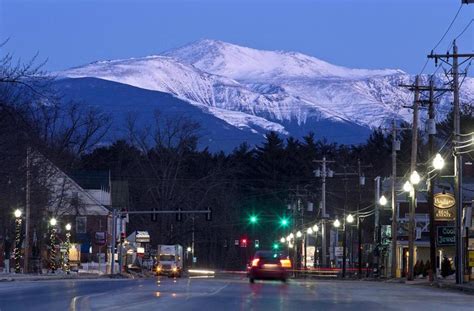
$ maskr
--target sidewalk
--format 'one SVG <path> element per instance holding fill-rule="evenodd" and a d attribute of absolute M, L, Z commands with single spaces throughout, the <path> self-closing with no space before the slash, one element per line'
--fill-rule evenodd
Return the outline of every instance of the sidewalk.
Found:
<path fill-rule="evenodd" d="M 430 282 L 427 278 L 425 279 L 416 279 L 412 281 L 408 281 L 403 278 L 398 278 L 394 279 L 389 279 L 384 282 L 391 283 L 401 283 L 409 285 L 418 285 L 434 287 L 441 288 L 460 290 L 469 294 L 474 294 L 474 280 L 468 283 L 462 284 L 456 284 L 454 280 L 450 279 L 438 279 L 434 282 Z"/>
<path fill-rule="evenodd" d="M 106 278 L 110 278 L 110 275 L 106 275 L 94 273 L 73 273 L 69 274 L 61 273 L 50 274 L 52 273 L 44 274 L 26 274 L 4 273 L 0 273 L 0 282 L 19 281 L 33 281 L 50 280 L 73 279 L 93 279 Z"/>

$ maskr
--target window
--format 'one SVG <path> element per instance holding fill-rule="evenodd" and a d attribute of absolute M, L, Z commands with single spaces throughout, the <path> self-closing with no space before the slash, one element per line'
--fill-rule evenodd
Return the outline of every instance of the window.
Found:
<path fill-rule="evenodd" d="M 87 217 L 83 216 L 77 216 L 76 219 L 76 233 L 86 233 L 87 223 Z"/>

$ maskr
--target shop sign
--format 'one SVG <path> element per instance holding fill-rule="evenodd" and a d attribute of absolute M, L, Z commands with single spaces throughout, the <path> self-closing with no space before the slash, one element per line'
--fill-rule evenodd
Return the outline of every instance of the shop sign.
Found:
<path fill-rule="evenodd" d="M 448 246 L 455 245 L 455 240 L 456 235 L 455 232 L 455 227 L 451 226 L 438 226 L 437 229 L 437 246 Z"/>
<path fill-rule="evenodd" d="M 438 193 L 434 195 L 435 218 L 435 221 L 451 221 L 455 219 L 455 205 L 456 201 L 453 195 L 448 193 Z"/>
<path fill-rule="evenodd" d="M 469 267 L 474 267 L 474 251 L 470 250 L 469 253 Z"/>

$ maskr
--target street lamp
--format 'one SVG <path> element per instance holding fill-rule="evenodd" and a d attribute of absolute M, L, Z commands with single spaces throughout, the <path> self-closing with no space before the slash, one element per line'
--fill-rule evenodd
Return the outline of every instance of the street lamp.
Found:
<path fill-rule="evenodd" d="M 56 227 L 57 221 L 54 217 L 50 219 L 49 223 L 51 227 L 50 238 L 50 268 L 52 273 L 55 273 L 56 267 L 56 251 L 55 247 L 56 241 Z"/>
<path fill-rule="evenodd" d="M 438 153 L 433 160 L 433 167 L 437 170 L 441 170 L 444 166 L 445 163 L 444 160 L 440 154 Z"/>
<path fill-rule="evenodd" d="M 420 175 L 418 174 L 416 170 L 414 171 L 413 171 L 410 177 L 410 181 L 412 185 L 416 185 L 419 184 L 419 183 L 421 179 Z"/>
<path fill-rule="evenodd" d="M 302 232 L 301 231 L 297 231 L 296 236 L 297 238 L 301 238 L 302 236 Z"/>
<path fill-rule="evenodd" d="M 21 220 L 22 212 L 19 208 L 14 211 L 15 221 L 15 247 L 14 251 L 15 265 L 15 273 L 19 273 L 21 272 L 20 267 L 20 263 L 21 253 L 20 249 L 21 233 L 21 226 L 22 218 Z"/>
<path fill-rule="evenodd" d="M 286 239 L 283 237 L 281 237 L 280 241 L 281 243 L 285 243 Z"/>
<path fill-rule="evenodd" d="M 411 192 L 413 189 L 412 184 L 408 181 L 407 180 L 403 186 L 403 190 L 406 192 Z"/>
<path fill-rule="evenodd" d="M 70 223 L 69 223 L 65 225 L 66 233 L 66 252 L 64 257 L 65 265 L 65 272 L 68 274 L 70 274 L 70 258 L 69 260 L 70 238 L 71 234 L 70 231 L 72 227 Z"/>
<path fill-rule="evenodd" d="M 354 221 L 354 216 L 350 214 L 346 217 L 346 221 L 349 223 L 353 223 Z"/>
<path fill-rule="evenodd" d="M 339 220 L 337 219 L 333 222 L 333 225 L 335 228 L 339 228 L 341 224 Z"/>
<path fill-rule="evenodd" d="M 312 228 L 313 232 L 317 232 L 319 229 L 318 225 L 316 223 Z"/>
<path fill-rule="evenodd" d="M 310 226 L 307 230 L 307 234 L 313 234 L 313 230 Z"/>
<path fill-rule="evenodd" d="M 192 250 L 190 246 L 188 246 L 186 250 L 188 253 L 192 251 L 190 250 Z"/>
<path fill-rule="evenodd" d="M 382 195 L 379 200 L 379 204 L 383 206 L 385 206 L 387 203 L 387 198 L 383 195 Z"/>

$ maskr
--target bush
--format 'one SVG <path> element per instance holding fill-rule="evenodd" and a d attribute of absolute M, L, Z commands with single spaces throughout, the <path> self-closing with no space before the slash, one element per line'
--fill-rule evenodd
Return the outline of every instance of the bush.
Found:
<path fill-rule="evenodd" d="M 446 257 L 444 257 L 441 266 L 441 274 L 443 278 L 444 278 L 452 274 L 453 272 L 452 267 L 451 269 L 451 264 L 450 260 Z"/>
<path fill-rule="evenodd" d="M 429 260 L 425 263 L 424 268 L 424 269 L 422 273 L 425 278 L 428 274 L 429 274 L 431 269 L 432 269 L 431 264 L 431 262 Z"/>
<path fill-rule="evenodd" d="M 413 272 L 415 278 L 418 274 L 419 276 L 420 266 L 420 262 L 421 261 L 417 260 L 414 267 Z"/>

